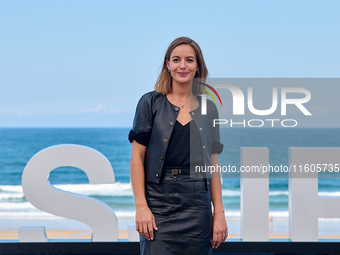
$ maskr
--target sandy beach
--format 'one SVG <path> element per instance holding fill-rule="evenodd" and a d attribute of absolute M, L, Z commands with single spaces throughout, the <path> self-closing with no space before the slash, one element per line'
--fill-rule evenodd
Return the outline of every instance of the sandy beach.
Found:
<path fill-rule="evenodd" d="M 78 230 L 51 230 L 47 229 L 46 234 L 49 239 L 90 239 L 91 237 L 91 233 L 90 231 Z M 10 230 L 0 230 L 0 240 L 14 240 L 18 239 L 18 230 L 12 230 L 8 229 Z M 123 230 L 119 231 L 119 239 L 128 239 L 128 234 L 126 230 Z M 274 236 L 270 238 L 287 238 L 288 235 L 272 235 Z M 228 238 L 239 238 L 239 234 L 229 234 Z"/>
<path fill-rule="evenodd" d="M 0 226 L 3 226 L 0 230 L 0 240 L 18 240 L 18 228 L 21 226 L 45 226 L 46 234 L 49 239 L 90 239 L 92 232 L 89 227 L 81 223 L 74 221 L 65 219 L 63 220 L 37 220 L 33 222 L 22 220 L 12 220 L 8 219 L 6 220 L 0 220 Z M 288 218 L 280 218 L 276 217 L 272 221 L 269 225 L 269 239 L 289 239 L 288 233 L 289 231 L 288 224 Z M 319 221 L 319 239 L 340 239 L 339 227 L 340 222 L 335 221 Z M 134 228 L 134 217 L 118 217 L 119 229 L 119 234 L 118 238 L 128 240 L 128 228 Z M 229 233 L 228 239 L 240 239 L 240 217 L 227 217 Z"/>
<path fill-rule="evenodd" d="M 91 237 L 91 232 L 87 230 L 65 230 L 51 229 L 47 229 L 46 234 L 49 239 L 90 239 Z M 18 240 L 18 230 L 10 229 L 6 230 L 0 230 L 0 240 Z M 270 234 L 269 238 L 272 239 L 288 239 L 288 233 L 286 234 Z M 119 231 L 119 239 L 128 239 L 128 234 L 126 230 L 123 230 Z M 329 235 L 327 236 L 320 236 L 319 239 L 340 239 L 340 235 Z M 228 239 L 236 239 L 240 238 L 239 234 L 229 234 Z"/>

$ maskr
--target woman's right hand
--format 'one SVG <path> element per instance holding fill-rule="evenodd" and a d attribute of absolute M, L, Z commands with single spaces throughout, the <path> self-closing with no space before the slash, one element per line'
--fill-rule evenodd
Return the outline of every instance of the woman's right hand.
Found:
<path fill-rule="evenodd" d="M 143 206 L 136 207 L 136 229 L 138 233 L 139 233 L 150 241 L 150 239 L 153 240 L 154 238 L 154 230 L 158 230 L 157 226 L 156 228 L 155 218 L 152 213 L 150 209 L 147 205 L 143 205 Z"/>

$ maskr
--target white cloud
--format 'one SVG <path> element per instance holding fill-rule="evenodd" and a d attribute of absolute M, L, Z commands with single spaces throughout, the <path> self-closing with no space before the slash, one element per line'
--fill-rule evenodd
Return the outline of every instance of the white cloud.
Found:
<path fill-rule="evenodd" d="M 328 114 L 335 113 L 339 111 L 339 107 L 337 106 L 331 105 L 327 106 L 313 105 L 309 107 L 311 113 L 320 114 Z"/>
<path fill-rule="evenodd" d="M 13 108 L 10 109 L 1 110 L 0 108 L 0 114 L 9 115 L 14 115 L 19 117 L 24 116 L 31 115 L 31 113 L 27 111 L 24 111 Z"/>
<path fill-rule="evenodd" d="M 79 111 L 81 113 L 98 113 L 107 111 L 107 110 L 104 106 L 100 105 L 97 106 L 93 108 L 89 108 L 89 107 L 84 108 Z"/>
<path fill-rule="evenodd" d="M 99 105 L 93 108 L 87 107 L 80 110 L 79 109 L 79 113 L 106 113 L 113 114 L 117 113 L 122 112 L 122 109 L 112 108 L 114 109 L 109 109 L 106 107 L 102 105 Z"/>
<path fill-rule="evenodd" d="M 59 115 L 63 116 L 67 115 L 71 114 L 70 113 L 63 111 L 64 112 L 59 112 Z"/>
<path fill-rule="evenodd" d="M 111 114 L 119 113 L 122 112 L 122 109 L 118 109 L 114 108 L 115 109 L 112 109 L 108 112 Z"/>

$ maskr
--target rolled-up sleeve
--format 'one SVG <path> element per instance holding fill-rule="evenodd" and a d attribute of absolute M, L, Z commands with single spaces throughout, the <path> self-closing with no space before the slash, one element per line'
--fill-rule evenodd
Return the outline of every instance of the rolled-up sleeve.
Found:
<path fill-rule="evenodd" d="M 133 140 L 135 140 L 140 144 L 147 146 L 149 142 L 151 134 L 152 126 L 152 108 L 148 92 L 147 94 L 143 95 L 139 101 L 137 105 L 132 128 L 129 133 L 128 138 L 131 144 Z"/>
<path fill-rule="evenodd" d="M 213 154 L 218 153 L 216 154 L 221 154 L 223 150 L 224 146 L 221 142 L 220 137 L 220 127 L 219 125 L 215 125 L 217 126 L 213 127 L 213 138 L 212 147 L 212 151 L 211 153 Z M 216 106 L 214 104 L 214 109 L 213 118 L 215 119 L 219 119 L 219 116 L 218 111 Z"/>

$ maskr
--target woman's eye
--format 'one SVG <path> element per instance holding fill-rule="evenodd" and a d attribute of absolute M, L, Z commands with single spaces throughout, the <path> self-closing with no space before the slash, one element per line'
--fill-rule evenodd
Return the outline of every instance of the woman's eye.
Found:
<path fill-rule="evenodd" d="M 189 62 L 193 62 L 193 60 L 191 59 L 186 60 Z"/>
<path fill-rule="evenodd" d="M 179 61 L 179 59 L 175 59 L 172 61 L 177 62 Z"/>

